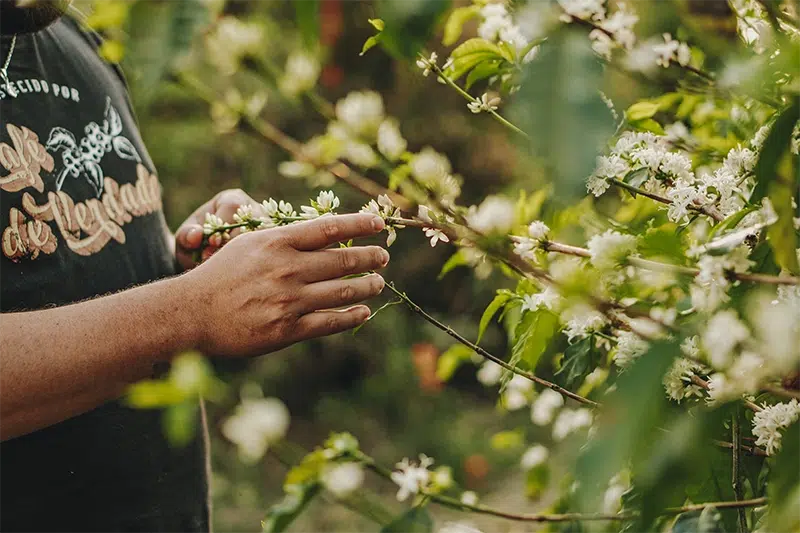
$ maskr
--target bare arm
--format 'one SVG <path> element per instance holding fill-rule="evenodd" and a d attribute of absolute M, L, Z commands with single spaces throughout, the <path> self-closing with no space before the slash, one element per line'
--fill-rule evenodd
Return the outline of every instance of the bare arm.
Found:
<path fill-rule="evenodd" d="M 339 312 L 330 309 L 351 305 L 380 293 L 384 281 L 377 275 L 348 279 L 339 278 L 380 268 L 388 262 L 388 253 L 375 246 L 344 249 L 324 249 L 330 244 L 376 233 L 383 228 L 383 220 L 369 215 L 344 215 L 238 236 L 204 264 L 186 274 L 97 299 L 53 309 L 0 315 L 0 436 L 4 440 L 45 427 L 91 409 L 119 395 L 126 385 L 151 375 L 154 364 L 186 349 L 196 348 L 218 356 L 243 357 L 267 353 L 304 339 L 340 332 L 364 322 L 370 310 L 361 304 Z"/>

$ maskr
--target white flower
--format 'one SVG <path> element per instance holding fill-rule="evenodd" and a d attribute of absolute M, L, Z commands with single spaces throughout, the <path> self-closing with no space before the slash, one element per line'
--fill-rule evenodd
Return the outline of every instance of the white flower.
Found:
<path fill-rule="evenodd" d="M 498 384 L 503 374 L 503 367 L 493 361 L 487 360 L 481 366 L 476 375 L 479 382 L 486 386 L 492 386 Z"/>
<path fill-rule="evenodd" d="M 636 238 L 631 235 L 625 235 L 608 229 L 604 234 L 594 236 L 588 241 L 587 246 L 591 256 L 590 261 L 597 269 L 608 270 L 616 268 L 626 261 L 628 257 L 636 251 Z"/>
<path fill-rule="evenodd" d="M 391 161 L 396 161 L 406 150 L 407 146 L 407 142 L 402 135 L 395 119 L 386 119 L 381 124 L 377 133 L 377 147 L 381 154 Z"/>
<path fill-rule="evenodd" d="M 691 59 L 691 52 L 687 44 L 673 39 L 669 33 L 663 33 L 664 43 L 658 44 L 653 46 L 653 50 L 657 55 L 657 65 L 664 67 L 668 67 L 671 61 L 676 61 L 682 66 L 688 65 Z"/>
<path fill-rule="evenodd" d="M 210 62 L 219 68 L 222 74 L 231 75 L 235 73 L 241 59 L 248 55 L 254 55 L 261 49 L 264 36 L 262 26 L 256 23 L 246 23 L 233 16 L 225 16 L 217 21 L 213 32 L 206 37 L 206 46 Z"/>
<path fill-rule="evenodd" d="M 452 468 L 448 466 L 443 465 L 434 470 L 431 477 L 431 483 L 435 488 L 445 490 L 451 487 L 453 484 Z"/>
<path fill-rule="evenodd" d="M 668 216 L 671 221 L 679 223 L 689 218 L 689 208 L 703 202 L 704 196 L 694 183 L 682 180 L 677 180 L 667 193 L 667 197 L 671 202 L 668 208 Z"/>
<path fill-rule="evenodd" d="M 365 476 L 363 468 L 358 463 L 348 462 L 347 463 L 339 464 L 324 470 L 321 479 L 322 485 L 337 498 L 344 498 L 348 496 L 358 489 L 362 484 Z"/>
<path fill-rule="evenodd" d="M 429 58 L 420 57 L 416 62 L 416 64 L 419 68 L 423 70 L 422 74 L 425 78 L 430 74 L 431 70 L 436 66 L 438 58 L 437 52 L 432 52 Z"/>
<path fill-rule="evenodd" d="M 451 170 L 451 166 L 447 157 L 437 152 L 432 147 L 425 147 L 417 154 L 412 158 L 409 164 L 414 177 L 422 183 L 428 185 L 434 184 L 442 180 L 450 174 Z"/>
<path fill-rule="evenodd" d="M 529 398 L 533 390 L 533 382 L 527 378 L 516 373 L 506 385 L 502 398 L 503 406 L 510 411 L 517 410 L 528 405 Z"/>
<path fill-rule="evenodd" d="M 531 419 L 533 423 L 540 426 L 544 426 L 550 423 L 553 419 L 556 411 L 564 405 L 564 399 L 562 395 L 550 389 L 544 389 L 532 403 L 531 410 Z"/>
<path fill-rule="evenodd" d="M 732 352 L 737 345 L 750 337 L 750 333 L 746 325 L 739 320 L 738 316 L 734 310 L 725 310 L 717 313 L 709 320 L 707 327 L 702 337 L 702 343 L 712 365 L 716 368 L 727 368 L 731 362 Z"/>
<path fill-rule="evenodd" d="M 553 424 L 553 439 L 557 441 L 562 441 L 570 434 L 578 430 L 591 426 L 593 418 L 590 410 L 586 408 L 580 408 L 578 409 L 563 409 L 556 418 Z"/>
<path fill-rule="evenodd" d="M 562 322 L 566 322 L 563 332 L 571 343 L 576 338 L 580 339 L 584 338 L 594 331 L 598 331 L 608 324 L 608 320 L 603 314 L 586 304 L 580 303 L 567 308 L 561 315 Z"/>
<path fill-rule="evenodd" d="M 555 310 L 561 299 L 561 297 L 557 290 L 551 286 L 547 286 L 542 292 L 534 294 L 527 294 L 522 297 L 523 302 L 521 307 L 522 311 L 535 311 L 543 307 L 549 310 Z"/>
<path fill-rule="evenodd" d="M 601 196 L 609 188 L 611 184 L 606 178 L 602 178 L 597 176 L 593 174 L 587 180 L 587 191 L 591 193 L 597 197 Z"/>
<path fill-rule="evenodd" d="M 548 226 L 541 221 L 533 221 L 528 227 L 528 234 L 530 238 L 541 241 L 546 239 L 550 230 Z"/>
<path fill-rule="evenodd" d="M 431 247 L 435 247 L 439 241 L 444 242 L 449 242 L 449 238 L 442 230 L 434 228 L 423 228 L 426 236 L 430 238 L 430 243 Z"/>
<path fill-rule="evenodd" d="M 278 166 L 278 172 L 282 175 L 289 178 L 304 178 L 312 175 L 316 170 L 315 166 L 308 162 L 292 161 L 283 161 Z"/>
<path fill-rule="evenodd" d="M 344 155 L 349 161 L 355 165 L 366 168 L 371 168 L 377 166 L 379 162 L 379 159 L 370 145 L 362 142 L 352 141 L 346 143 L 344 150 Z"/>
<path fill-rule="evenodd" d="M 501 102 L 500 98 L 496 96 L 491 96 L 487 93 L 483 93 L 480 98 L 476 98 L 472 101 L 468 103 L 468 107 L 471 112 L 476 114 L 485 111 L 487 112 L 496 110 Z"/>
<path fill-rule="evenodd" d="M 288 428 L 290 419 L 288 410 L 282 402 L 275 398 L 260 398 L 256 399 L 246 399 L 236 407 L 235 413 L 222 424 L 222 433 L 229 440 L 237 445 L 242 461 L 255 462 L 263 456 L 269 445 L 283 438 Z"/>
<path fill-rule="evenodd" d="M 473 491 L 464 491 L 461 495 L 460 500 L 463 504 L 468 505 L 474 506 L 478 503 L 479 499 L 478 495 Z"/>
<path fill-rule="evenodd" d="M 334 191 L 321 191 L 318 196 L 316 200 L 316 207 L 318 211 L 323 212 L 331 212 L 338 208 L 340 204 L 340 199 L 332 192 Z"/>
<path fill-rule="evenodd" d="M 513 202 L 507 198 L 502 196 L 489 196 L 483 201 L 479 207 L 472 206 L 466 216 L 469 226 L 473 229 L 483 234 L 494 233 L 506 233 L 510 230 L 514 223 L 515 215 Z"/>
<path fill-rule="evenodd" d="M 760 446 L 764 446 L 768 455 L 772 455 L 780 449 L 782 435 L 781 431 L 797 421 L 800 416 L 800 405 L 796 399 L 792 399 L 789 403 L 779 403 L 772 406 L 764 405 L 762 410 L 755 413 L 753 420 L 753 435 L 757 437 L 756 445 Z"/>
<path fill-rule="evenodd" d="M 384 110 L 382 98 L 376 91 L 354 91 L 336 103 L 335 110 L 337 119 L 352 133 L 366 139 L 373 139 L 378 129 L 384 118 Z"/>
<path fill-rule="evenodd" d="M 458 522 L 445 522 L 442 527 L 437 530 L 437 533 L 482 533 L 482 531 L 476 528 L 472 525 L 468 523 Z"/>
<path fill-rule="evenodd" d="M 203 225 L 203 231 L 205 235 L 210 235 L 216 232 L 221 227 L 225 225 L 225 223 L 220 217 L 215 214 L 211 213 L 206 213 L 205 217 L 205 221 Z"/>
<path fill-rule="evenodd" d="M 571 16 L 583 19 L 588 19 L 601 20 L 605 18 L 605 9 L 603 0 L 558 0 L 559 4 L 566 13 Z M 570 18 L 565 21 L 569 22 Z"/>
<path fill-rule="evenodd" d="M 541 444 L 536 444 L 526 450 L 521 459 L 521 465 L 524 470 L 530 470 L 544 463 L 549 458 L 549 450 Z"/>
<path fill-rule="evenodd" d="M 615 364 L 623 370 L 629 368 L 634 361 L 646 353 L 649 348 L 649 344 L 633 333 L 626 331 L 622 331 L 618 336 L 618 342 L 615 350 L 613 359 Z"/>
<path fill-rule="evenodd" d="M 618 513 L 622 507 L 622 497 L 629 487 L 625 484 L 617 482 L 612 482 L 616 480 L 612 480 L 604 494 L 603 501 L 603 513 L 611 515 Z"/>
<path fill-rule="evenodd" d="M 669 370 L 664 376 L 662 380 L 667 396 L 676 402 L 680 402 L 685 399 L 694 396 L 700 398 L 703 396 L 703 389 L 692 382 L 692 376 L 702 372 L 708 372 L 703 366 L 693 361 L 680 357 L 675 360 Z"/>
<path fill-rule="evenodd" d="M 279 83 L 280 88 L 283 93 L 292 96 L 298 95 L 311 89 L 315 86 L 321 70 L 321 66 L 315 57 L 303 51 L 293 51 L 287 59 L 284 73 Z"/>
<path fill-rule="evenodd" d="M 427 469 L 435 462 L 430 458 L 421 453 L 418 464 L 411 463 L 407 457 L 400 462 L 396 464 L 396 471 L 392 472 L 391 476 L 391 480 L 399 486 L 397 497 L 398 501 L 404 501 L 410 496 L 418 493 L 422 490 L 426 488 L 430 480 L 431 472 Z"/>

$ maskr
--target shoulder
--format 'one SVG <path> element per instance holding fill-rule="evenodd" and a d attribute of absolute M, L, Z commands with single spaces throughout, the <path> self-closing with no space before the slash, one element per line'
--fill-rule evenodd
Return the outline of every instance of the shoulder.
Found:
<path fill-rule="evenodd" d="M 97 32 L 91 29 L 88 24 L 86 15 L 71 5 L 67 12 L 61 19 L 58 24 L 63 27 L 65 31 L 78 36 L 88 44 L 89 44 L 96 54 L 100 55 L 100 49 L 104 42 L 104 38 Z M 102 59 L 109 65 L 126 88 L 127 89 L 128 85 L 123 72 L 119 65 L 115 63 L 108 62 Z"/>

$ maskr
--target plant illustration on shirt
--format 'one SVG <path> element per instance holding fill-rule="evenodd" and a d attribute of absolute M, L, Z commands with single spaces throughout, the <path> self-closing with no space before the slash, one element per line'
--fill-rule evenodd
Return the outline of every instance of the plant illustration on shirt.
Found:
<path fill-rule="evenodd" d="M 68 174 L 75 178 L 84 177 L 93 188 L 98 198 L 103 194 L 104 173 L 100 163 L 105 154 L 113 149 L 120 158 L 140 162 L 140 157 L 130 140 L 121 135 L 123 127 L 119 113 L 111 104 L 111 99 L 107 96 L 105 115 L 102 126 L 93 121 L 84 127 L 85 136 L 78 142 L 73 134 L 67 129 L 60 127 L 56 127 L 52 129 L 46 144 L 48 150 L 57 152 L 63 149 L 62 156 L 64 167 L 59 173 L 56 179 L 55 189 L 60 191 Z"/>

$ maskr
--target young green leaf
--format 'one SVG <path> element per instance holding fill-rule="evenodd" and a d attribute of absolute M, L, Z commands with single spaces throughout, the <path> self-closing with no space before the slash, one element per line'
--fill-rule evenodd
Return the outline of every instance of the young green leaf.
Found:
<path fill-rule="evenodd" d="M 452 11 L 448 18 L 444 28 L 444 33 L 442 43 L 445 46 L 452 46 L 461 36 L 464 24 L 474 17 L 478 15 L 480 11 L 478 5 L 473 5 L 456 8 Z"/>

